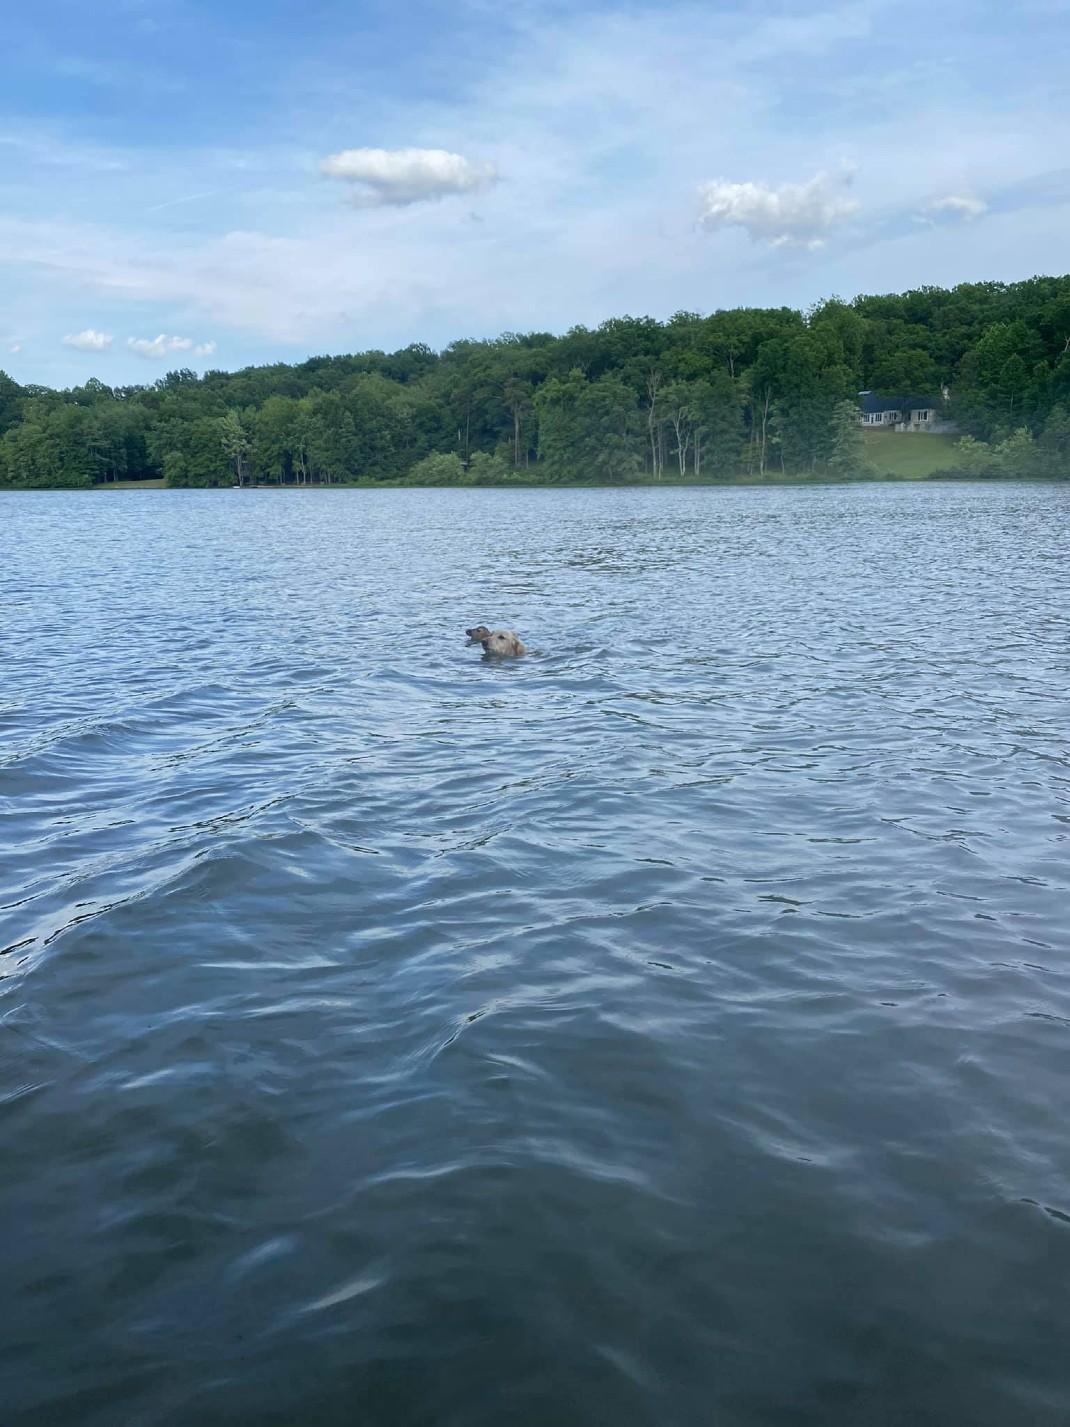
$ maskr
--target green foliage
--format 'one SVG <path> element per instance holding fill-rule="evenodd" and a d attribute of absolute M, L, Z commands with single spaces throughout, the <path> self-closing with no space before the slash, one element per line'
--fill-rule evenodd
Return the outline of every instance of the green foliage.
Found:
<path fill-rule="evenodd" d="M 1070 479 L 1070 407 L 1059 405 L 1053 408 L 1048 416 L 1042 433 L 1038 441 L 1038 450 L 1042 474 L 1062 479 Z"/>
<path fill-rule="evenodd" d="M 91 485 L 100 468 L 100 460 L 92 414 L 80 407 L 54 404 L 46 399 L 35 398 L 26 403 L 22 421 L 8 430 L 3 437 L 1 463 L 5 484 L 20 484 L 31 488 L 84 487 Z"/>
<path fill-rule="evenodd" d="M 955 469 L 963 474 L 978 477 L 999 474 L 994 451 L 984 442 L 967 434 L 961 438 L 955 449 Z"/>
<path fill-rule="evenodd" d="M 871 372 L 869 389 L 881 395 L 892 397 L 916 393 L 936 393 L 941 387 L 941 375 L 937 362 L 930 353 L 919 347 L 896 347 L 885 353 L 875 362 Z"/>
<path fill-rule="evenodd" d="M 556 481 L 575 479 L 604 483 L 621 483 L 640 474 L 639 448 L 640 429 L 637 396 L 620 377 L 605 375 L 591 382 L 576 368 L 563 380 L 551 377 L 540 389 L 535 399 L 539 422 L 539 457 L 544 477 Z"/>
<path fill-rule="evenodd" d="M 442 453 L 436 452 L 428 455 L 413 465 L 408 474 L 408 483 L 429 486 L 463 484 L 465 480 L 465 469 L 461 458 L 455 453 Z"/>
<path fill-rule="evenodd" d="M 725 370 L 716 370 L 707 378 L 692 383 L 692 415 L 695 437 L 693 468 L 695 474 L 713 477 L 733 475 L 739 469 L 744 441 L 743 394 Z"/>
<path fill-rule="evenodd" d="M 375 351 L 225 372 L 172 371 L 151 386 L 112 388 L 95 379 L 64 392 L 21 386 L 0 372 L 0 485 L 26 487 L 105 485 L 162 478 L 170 485 L 299 484 L 416 479 L 437 483 L 499 484 L 507 480 L 624 482 L 637 479 L 726 478 L 741 474 L 858 474 L 876 454 L 878 469 L 923 475 L 947 455 L 937 437 L 862 437 L 853 420 L 859 390 L 920 398 L 940 408 L 944 387 L 951 393 L 945 412 L 966 436 L 948 465 L 981 473 L 1067 475 L 1070 459 L 1070 277 L 1043 277 L 1016 284 L 982 283 L 822 302 L 806 313 L 787 308 L 675 313 L 667 322 L 629 315 L 557 335 L 508 333 L 493 341 L 458 341 L 439 353 L 417 344 L 393 353 Z"/>
<path fill-rule="evenodd" d="M 472 454 L 470 461 L 467 476 L 468 483 L 479 486 L 501 485 L 515 478 L 515 471 L 501 455 L 479 451 Z"/>
<path fill-rule="evenodd" d="M 233 475 L 219 435 L 218 418 L 211 416 L 192 416 L 183 418 L 174 414 L 150 429 L 147 445 L 149 473 L 163 475 L 169 486 L 214 486 L 233 484 Z"/>
<path fill-rule="evenodd" d="M 956 445 L 955 470 L 964 475 L 1015 478 L 1045 477 L 1070 480 L 1070 418 L 1064 408 L 1058 407 L 1051 412 L 1039 440 L 1027 427 L 1020 427 L 999 441 L 987 443 L 966 435 Z"/>
<path fill-rule="evenodd" d="M 219 440 L 225 455 L 232 464 L 238 485 L 244 484 L 246 469 L 246 460 L 251 444 L 249 434 L 237 411 L 229 411 L 217 421 Z"/>
<path fill-rule="evenodd" d="M 23 399 L 22 389 L 10 378 L 6 372 L 0 371 L 0 436 L 21 420 Z"/>
<path fill-rule="evenodd" d="M 855 477 L 866 474 L 872 469 L 867 465 L 864 434 L 857 421 L 857 408 L 853 402 L 841 401 L 833 408 L 830 421 L 829 446 L 827 469 L 830 475 L 841 477 Z"/>
<path fill-rule="evenodd" d="M 1031 432 L 1026 428 L 1018 428 L 995 447 L 994 453 L 997 467 L 1001 474 L 1012 477 L 1024 477 L 1039 474 L 1039 456 L 1036 442 Z"/>

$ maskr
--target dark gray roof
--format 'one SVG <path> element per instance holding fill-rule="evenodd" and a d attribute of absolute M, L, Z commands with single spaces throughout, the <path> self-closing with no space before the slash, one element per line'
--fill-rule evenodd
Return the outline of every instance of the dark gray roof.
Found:
<path fill-rule="evenodd" d="M 870 391 L 859 392 L 859 402 L 861 410 L 864 414 L 874 414 L 892 411 L 905 411 L 934 408 L 937 404 L 931 397 L 908 396 L 880 397 Z"/>

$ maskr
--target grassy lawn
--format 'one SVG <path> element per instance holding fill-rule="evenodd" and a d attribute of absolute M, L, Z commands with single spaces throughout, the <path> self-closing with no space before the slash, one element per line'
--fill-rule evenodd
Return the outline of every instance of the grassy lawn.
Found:
<path fill-rule="evenodd" d="M 953 449 L 957 436 L 949 435 L 864 431 L 866 458 L 880 473 L 903 479 L 923 479 L 937 471 L 949 469 L 955 464 Z"/>

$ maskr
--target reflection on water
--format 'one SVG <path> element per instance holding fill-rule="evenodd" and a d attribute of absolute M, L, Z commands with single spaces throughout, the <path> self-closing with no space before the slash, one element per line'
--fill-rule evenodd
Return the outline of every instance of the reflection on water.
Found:
<path fill-rule="evenodd" d="M 1070 1413 L 1065 1286 L 1070 1224 L 1063 1071 L 1070 1043 L 1070 759 L 1067 748 L 1069 487 L 968 485 L 760 490 L 73 493 L 3 497 L 0 716 L 0 1260 L 10 1314 L 0 1359 L 5 1424 L 658 1424 L 1062 1427 Z M 524 660 L 483 660 L 462 631 L 481 619 L 517 628 L 534 652 Z"/>

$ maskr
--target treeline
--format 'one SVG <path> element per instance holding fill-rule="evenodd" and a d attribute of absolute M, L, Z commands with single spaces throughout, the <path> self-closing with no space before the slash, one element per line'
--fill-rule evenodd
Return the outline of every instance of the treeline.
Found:
<path fill-rule="evenodd" d="M 855 420 L 859 390 L 923 398 L 960 426 L 955 466 L 969 474 L 1070 475 L 1070 276 L 825 301 L 805 313 L 788 308 L 679 313 L 667 322 L 626 317 L 555 336 L 548 333 L 509 334 L 492 341 L 458 341 L 439 354 L 422 345 L 203 375 L 176 370 L 150 386 L 109 387 L 96 379 L 64 392 L 17 384 L 0 372 L 0 484 L 15 487 L 81 486 L 162 477 L 172 486 L 410 480 L 421 483 L 569 482 L 865 472 L 865 443 Z"/>

